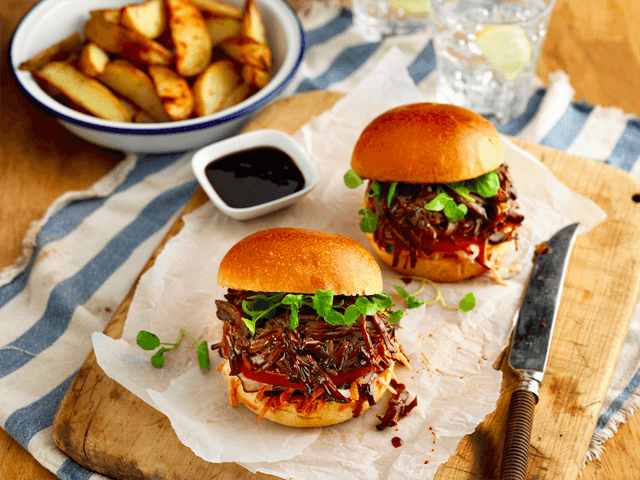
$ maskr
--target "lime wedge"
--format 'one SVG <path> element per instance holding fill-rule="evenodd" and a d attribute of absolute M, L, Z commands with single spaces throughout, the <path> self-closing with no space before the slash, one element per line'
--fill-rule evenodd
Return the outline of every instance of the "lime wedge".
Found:
<path fill-rule="evenodd" d="M 389 0 L 389 2 L 394 9 L 398 11 L 403 11 L 410 15 L 427 15 L 429 11 L 430 7 L 430 0 Z"/>
<path fill-rule="evenodd" d="M 530 44 L 522 28 L 515 26 L 492 26 L 477 32 L 475 42 L 474 42 L 481 50 L 485 56 L 496 68 L 502 72 L 508 81 L 514 80 L 524 68 L 531 57 L 531 49 Z"/>

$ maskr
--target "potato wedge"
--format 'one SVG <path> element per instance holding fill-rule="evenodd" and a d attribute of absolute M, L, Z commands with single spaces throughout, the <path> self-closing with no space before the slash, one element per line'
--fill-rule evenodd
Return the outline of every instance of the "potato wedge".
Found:
<path fill-rule="evenodd" d="M 151 117 L 160 122 L 166 122 L 171 121 L 171 117 L 165 112 L 162 103 L 155 90 L 154 84 L 147 74 L 125 60 L 116 59 L 108 63 L 105 68 L 104 72 L 98 79 L 116 92 L 127 98 L 139 107 L 147 112 Z"/>
<path fill-rule="evenodd" d="M 251 65 L 265 71 L 269 71 L 271 67 L 271 53 L 269 47 L 250 38 L 242 36 L 229 38 L 224 40 L 220 45 L 223 51 L 232 58 L 243 64 Z"/>
<path fill-rule="evenodd" d="M 234 88 L 227 96 L 219 108 L 219 110 L 223 110 L 231 107 L 241 102 L 247 98 L 252 94 L 252 86 L 246 83 L 242 83 Z"/>
<path fill-rule="evenodd" d="M 122 8 L 120 18 L 120 24 L 143 35 L 148 38 L 156 38 L 162 34 L 166 27 L 167 23 L 167 14 L 162 0 L 149 0 L 140 4 L 128 5 Z"/>
<path fill-rule="evenodd" d="M 251 38 L 259 43 L 267 45 L 266 30 L 258 9 L 254 0 L 246 0 L 243 16 L 242 25 L 242 34 L 246 37 Z"/>
<path fill-rule="evenodd" d="M 242 77 L 245 82 L 258 88 L 262 88 L 267 85 L 270 80 L 270 76 L 269 72 L 260 69 L 251 65 L 243 65 L 242 70 Z"/>
<path fill-rule="evenodd" d="M 225 39 L 237 36 L 242 33 L 242 23 L 237 19 L 225 17 L 212 17 L 205 21 L 208 30 L 212 45 L 214 47 L 221 43 Z"/>
<path fill-rule="evenodd" d="M 139 114 L 138 113 L 142 111 L 135 105 L 128 100 L 127 100 L 123 98 L 119 98 L 120 103 L 122 104 L 124 108 L 128 111 L 132 118 L 135 119 L 135 116 Z"/>
<path fill-rule="evenodd" d="M 148 70 L 154 84 L 157 94 L 160 98 L 164 108 L 168 115 L 174 120 L 183 120 L 189 118 L 194 108 L 194 98 L 190 87 L 186 80 L 169 68 L 162 66 L 150 66 Z"/>
<path fill-rule="evenodd" d="M 81 72 L 90 77 L 97 77 L 103 73 L 106 65 L 110 60 L 109 55 L 100 47 L 93 43 L 88 43 L 83 49 L 79 59 L 79 65 Z"/>
<path fill-rule="evenodd" d="M 198 116 L 208 115 L 218 111 L 226 98 L 241 82 L 241 77 L 235 64 L 231 59 L 222 59 L 213 63 L 202 72 L 193 85 L 193 91 L 195 103 L 195 111 Z"/>
<path fill-rule="evenodd" d="M 119 24 L 120 22 L 121 9 L 101 9 L 99 10 L 93 10 L 89 12 L 92 17 L 100 17 L 112 23 Z"/>
<path fill-rule="evenodd" d="M 94 16 L 87 21 L 84 28 L 84 33 L 85 37 L 99 46 L 107 52 L 121 55 L 133 61 L 149 65 L 170 65 L 174 58 L 172 53 L 160 44 L 134 31 L 108 21 L 98 16 Z"/>
<path fill-rule="evenodd" d="M 82 51 L 83 43 L 81 36 L 76 33 L 74 33 L 57 43 L 43 50 L 18 66 L 19 70 L 24 70 L 33 72 L 41 68 L 48 63 L 55 60 L 64 60 L 70 53 Z"/>
<path fill-rule="evenodd" d="M 134 120 L 135 123 L 156 123 L 156 122 L 149 114 L 142 110 L 135 115 Z"/>
<path fill-rule="evenodd" d="M 243 10 L 236 6 L 219 0 L 191 0 L 194 5 L 204 12 L 206 12 L 214 16 L 221 17 L 228 17 L 240 20 L 243 18 Z"/>
<path fill-rule="evenodd" d="M 103 119 L 124 122 L 130 122 L 132 117 L 116 96 L 106 87 L 96 80 L 88 77 L 67 63 L 59 61 L 46 64 L 43 68 L 34 73 L 38 78 L 50 84 L 75 103 L 95 116 Z"/>
<path fill-rule="evenodd" d="M 186 77 L 191 77 L 199 74 L 210 64 L 212 52 L 212 45 L 206 25 L 201 13 L 189 0 L 166 0 L 169 14 L 169 26 L 176 53 L 176 69 L 179 74 Z"/>

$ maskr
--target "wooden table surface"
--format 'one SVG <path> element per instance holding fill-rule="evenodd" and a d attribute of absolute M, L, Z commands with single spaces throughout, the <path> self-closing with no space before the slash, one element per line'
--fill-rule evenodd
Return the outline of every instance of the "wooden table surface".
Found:
<path fill-rule="evenodd" d="M 19 21 L 38 0 L 2 0 L 0 4 L 1 32 L 1 49 L 0 182 L 0 269 L 10 265 L 22 252 L 21 242 L 33 220 L 40 218 L 55 199 L 67 191 L 84 189 L 103 176 L 123 158 L 122 153 L 97 147 L 78 139 L 29 102 L 16 85 L 10 74 L 8 52 L 11 36 Z M 568 73 L 577 98 L 603 106 L 616 107 L 640 117 L 640 11 L 636 0 L 556 0 L 548 35 L 538 67 L 538 75 L 545 81 L 551 72 L 561 69 Z M 583 471 L 582 480 L 619 480 L 635 478 L 640 470 L 640 412 L 636 412 L 607 444 L 602 458 L 589 464 Z M 0 429 L 0 479 L 53 480 L 56 476 L 42 467 L 16 442 Z"/>

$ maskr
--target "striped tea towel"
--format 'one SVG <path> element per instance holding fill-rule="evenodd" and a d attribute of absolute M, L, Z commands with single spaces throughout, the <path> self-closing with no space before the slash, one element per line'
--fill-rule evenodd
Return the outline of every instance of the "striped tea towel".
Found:
<path fill-rule="evenodd" d="M 99 479 L 104 477 L 84 469 L 57 449 L 52 439 L 52 421 L 58 406 L 78 370 L 90 352 L 92 332 L 103 330 L 151 255 L 198 186 L 190 168 L 191 153 L 167 155 L 130 155 L 110 173 L 86 191 L 68 193 L 53 204 L 42 219 L 35 222 L 24 240 L 24 253 L 14 264 L 0 272 L 0 425 L 42 464 L 62 479 Z M 611 164 L 640 179 L 640 120 L 619 111 L 572 101 L 573 91 L 566 75 L 559 71 L 551 77 L 549 87 L 536 89 L 523 116 L 499 129 L 504 133 Z M 411 78 L 428 99 L 433 99 L 435 59 L 429 33 L 408 37 L 389 38 L 382 42 L 367 42 L 353 29 L 351 11 L 343 9 L 320 20 L 312 19 L 306 22 L 306 56 L 298 75 L 285 91 L 288 95 L 311 90 L 322 89 L 349 92 L 391 48 L 396 47 L 409 59 L 407 69 Z M 598 458 L 604 443 L 639 405 L 640 361 L 640 315 L 637 311 L 586 459 Z"/>

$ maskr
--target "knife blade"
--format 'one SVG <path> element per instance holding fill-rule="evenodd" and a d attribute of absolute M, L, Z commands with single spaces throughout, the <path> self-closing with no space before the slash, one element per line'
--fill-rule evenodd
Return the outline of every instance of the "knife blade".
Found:
<path fill-rule="evenodd" d="M 544 375 L 570 254 L 577 235 L 579 223 L 575 223 L 561 229 L 541 248 L 534 265 L 522 303 L 516 314 L 516 322 L 513 333 L 509 358 L 509 365 L 518 373 L 519 385 L 511 396 L 501 464 L 500 480 L 525 480 L 528 459 L 534 408 L 539 398 L 539 389 Z"/>

